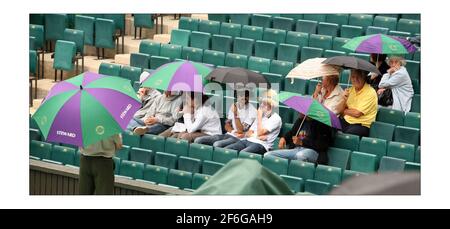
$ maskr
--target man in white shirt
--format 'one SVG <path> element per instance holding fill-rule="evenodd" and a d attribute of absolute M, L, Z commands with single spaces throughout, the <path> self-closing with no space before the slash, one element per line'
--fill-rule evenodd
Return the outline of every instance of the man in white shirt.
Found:
<path fill-rule="evenodd" d="M 212 145 L 216 147 L 222 148 L 237 142 L 244 137 L 246 133 L 254 122 L 256 118 L 257 111 L 253 105 L 249 103 L 249 90 L 243 91 L 235 91 L 235 96 L 237 99 L 237 103 L 233 103 L 230 108 L 225 125 L 225 129 L 227 133 L 218 135 L 198 137 L 194 142 L 200 144 Z"/>
<path fill-rule="evenodd" d="M 246 140 L 241 140 L 233 144 L 229 145 L 224 148 L 253 153 L 263 154 L 271 149 L 276 138 L 279 134 L 282 126 L 282 121 L 279 115 L 272 110 L 276 108 L 277 104 L 274 99 L 276 96 L 276 92 L 272 90 L 268 90 L 265 94 L 263 98 L 260 102 L 260 106 L 257 112 L 257 116 L 256 120 L 253 124 L 250 129 L 246 134 Z"/>

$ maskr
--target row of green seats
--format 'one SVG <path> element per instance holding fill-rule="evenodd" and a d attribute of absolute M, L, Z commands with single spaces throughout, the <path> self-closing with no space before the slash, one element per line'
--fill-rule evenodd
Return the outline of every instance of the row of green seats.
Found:
<path fill-rule="evenodd" d="M 405 115 L 404 112 L 397 110 L 383 107 L 379 107 L 378 110 L 376 120 L 382 122 L 392 124 L 396 126 L 405 126 L 415 128 L 419 128 L 420 130 L 420 113 L 420 109 L 418 112 L 416 111 L 407 112 Z M 414 103 L 419 103 L 419 108 L 420 106 L 420 95 L 415 95 L 413 98 L 412 106 L 415 107 Z"/>

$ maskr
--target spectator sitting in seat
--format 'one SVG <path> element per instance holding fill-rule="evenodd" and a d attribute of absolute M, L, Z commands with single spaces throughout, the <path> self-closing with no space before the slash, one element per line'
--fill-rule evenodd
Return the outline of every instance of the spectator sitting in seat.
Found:
<path fill-rule="evenodd" d="M 379 71 L 380 71 L 381 75 L 379 75 L 375 73 L 370 73 L 368 76 L 368 83 L 376 90 L 378 90 L 378 86 L 382 76 L 385 74 L 390 67 L 389 66 L 386 62 L 387 55 L 385 54 L 371 54 L 370 57 L 370 63 L 371 63 L 376 66 Z"/>
<path fill-rule="evenodd" d="M 342 100 L 343 94 L 343 90 L 339 84 L 339 76 L 335 75 L 330 75 L 328 76 L 323 76 L 323 78 L 322 83 L 318 83 L 316 87 L 315 91 L 313 94 L 313 98 L 317 100 L 334 113 L 338 115 L 338 111 L 337 108 L 340 103 Z"/>

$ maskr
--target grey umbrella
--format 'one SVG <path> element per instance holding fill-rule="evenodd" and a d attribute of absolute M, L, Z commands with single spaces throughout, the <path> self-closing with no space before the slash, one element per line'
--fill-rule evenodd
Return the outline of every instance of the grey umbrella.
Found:
<path fill-rule="evenodd" d="M 381 75 L 381 74 L 378 69 L 374 65 L 367 61 L 353 56 L 337 56 L 329 58 L 328 58 L 321 63 L 339 66 L 348 68 L 361 70 L 375 73 Z"/>
<path fill-rule="evenodd" d="M 250 83 L 254 83 L 257 85 L 260 83 L 267 83 L 267 80 L 262 75 L 252 71 L 242 68 L 216 68 L 216 69 L 209 73 L 209 75 L 205 78 L 212 81 L 215 81 L 221 83 L 241 83 L 245 84 Z"/>

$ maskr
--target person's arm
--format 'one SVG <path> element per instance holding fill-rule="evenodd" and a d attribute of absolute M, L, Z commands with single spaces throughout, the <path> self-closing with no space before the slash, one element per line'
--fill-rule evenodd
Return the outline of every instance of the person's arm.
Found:
<path fill-rule="evenodd" d="M 122 136 L 121 134 L 117 134 L 119 135 L 115 136 L 114 142 L 116 150 L 120 150 L 121 149 L 123 145 L 122 144 Z"/>
<path fill-rule="evenodd" d="M 343 93 L 341 98 L 342 98 L 341 102 L 336 105 L 336 110 L 337 114 L 343 114 L 345 110 L 347 107 L 347 102 L 349 94 L 349 89 L 345 89 L 345 91 Z"/>
<path fill-rule="evenodd" d="M 387 73 L 383 75 L 382 79 L 381 79 L 379 84 L 379 88 L 390 88 L 395 87 L 400 85 L 404 82 L 404 78 L 403 78 L 401 73 L 397 71 L 392 74 Z"/>
<path fill-rule="evenodd" d="M 356 109 L 345 109 L 343 113 L 345 115 L 347 115 L 353 117 L 358 118 L 364 115 L 365 114 L 360 111 Z"/>
<path fill-rule="evenodd" d="M 263 114 L 263 113 L 261 109 L 258 109 L 257 118 L 257 136 L 261 136 L 267 134 L 268 132 L 267 130 L 263 128 L 262 118 Z"/>
<path fill-rule="evenodd" d="M 157 97 L 156 97 L 154 102 L 151 105 L 144 116 L 141 120 L 143 122 L 145 122 L 149 117 L 153 117 L 156 112 L 156 108 L 159 106 L 160 98 L 159 96 Z M 165 95 L 160 95 L 160 96 L 164 96 Z"/>
<path fill-rule="evenodd" d="M 242 133 L 244 132 L 244 128 L 239 116 L 237 107 L 235 103 L 233 103 L 230 108 L 231 113 L 233 116 L 235 122 L 236 128 L 236 132 L 238 133 Z"/>
<path fill-rule="evenodd" d="M 205 111 L 203 107 L 196 111 L 199 114 L 195 115 L 195 120 L 193 123 L 190 114 L 184 114 L 184 122 L 188 133 L 192 133 L 202 129 L 201 128 L 205 125 L 204 124 L 207 122 L 208 118 L 204 113 Z"/>

